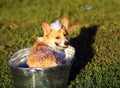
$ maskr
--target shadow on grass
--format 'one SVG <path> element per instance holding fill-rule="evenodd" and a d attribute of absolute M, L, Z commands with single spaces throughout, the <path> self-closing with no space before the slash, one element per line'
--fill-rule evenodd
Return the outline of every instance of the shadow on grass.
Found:
<path fill-rule="evenodd" d="M 88 62 L 91 61 L 92 57 L 94 56 L 94 52 L 95 52 L 92 46 L 95 40 L 95 36 L 97 32 L 97 30 L 99 26 L 97 25 L 93 25 L 93 26 L 86 28 L 84 27 L 80 29 L 80 35 L 79 35 L 75 38 L 70 40 L 71 45 L 76 48 L 75 60 L 72 66 L 71 71 L 68 82 L 68 86 L 71 82 L 71 81 L 75 79 L 75 78 L 79 73 L 81 69 L 85 67 Z"/>

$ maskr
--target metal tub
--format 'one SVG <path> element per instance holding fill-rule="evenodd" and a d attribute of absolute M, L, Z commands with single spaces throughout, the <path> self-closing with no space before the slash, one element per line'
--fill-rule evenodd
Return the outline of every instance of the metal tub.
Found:
<path fill-rule="evenodd" d="M 12 77 L 13 75 L 14 86 L 17 88 L 66 88 L 70 70 L 73 60 L 75 52 L 75 49 L 72 47 L 70 46 L 65 50 L 67 63 L 63 65 L 54 67 L 46 68 L 28 68 L 26 62 L 29 55 L 31 51 L 32 47 L 28 48 L 22 49 L 19 51 L 13 54 L 13 56 L 9 59 L 8 64 L 10 66 Z"/>

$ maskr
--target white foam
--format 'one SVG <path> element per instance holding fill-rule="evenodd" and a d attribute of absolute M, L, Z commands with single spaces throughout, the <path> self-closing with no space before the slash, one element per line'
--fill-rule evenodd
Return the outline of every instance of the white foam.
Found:
<path fill-rule="evenodd" d="M 50 25 L 52 29 L 56 30 L 60 30 L 62 25 L 61 24 L 59 20 L 54 21 L 56 22 L 51 23 L 51 25 Z"/>
<path fill-rule="evenodd" d="M 37 40 L 40 41 L 44 41 L 44 38 L 42 37 L 37 37 Z"/>

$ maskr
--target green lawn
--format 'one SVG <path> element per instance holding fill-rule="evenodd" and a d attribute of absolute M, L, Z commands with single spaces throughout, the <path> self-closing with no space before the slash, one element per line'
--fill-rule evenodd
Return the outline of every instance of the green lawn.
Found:
<path fill-rule="evenodd" d="M 61 19 L 66 16 L 70 19 L 70 26 L 75 25 L 79 23 L 79 25 L 72 30 L 71 31 L 69 35 L 70 40 L 72 47 L 73 45 L 76 49 L 76 57 L 72 67 L 71 72 L 69 79 L 68 88 L 119 88 L 120 86 L 120 1 L 118 0 L 0 0 L 0 88 L 14 88 L 12 79 L 9 68 L 7 64 L 8 59 L 10 58 L 13 53 L 21 49 L 31 46 L 38 36 L 42 36 L 43 32 L 42 33 L 41 25 L 42 21 L 52 22 L 56 19 Z"/>

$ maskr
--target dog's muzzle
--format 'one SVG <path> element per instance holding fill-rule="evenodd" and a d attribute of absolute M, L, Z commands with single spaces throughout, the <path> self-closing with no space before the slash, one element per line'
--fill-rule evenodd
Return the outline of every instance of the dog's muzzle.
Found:
<path fill-rule="evenodd" d="M 64 45 L 65 46 L 62 46 L 55 42 L 56 46 L 58 46 L 64 48 L 68 48 L 69 42 L 65 42 Z"/>

